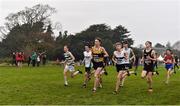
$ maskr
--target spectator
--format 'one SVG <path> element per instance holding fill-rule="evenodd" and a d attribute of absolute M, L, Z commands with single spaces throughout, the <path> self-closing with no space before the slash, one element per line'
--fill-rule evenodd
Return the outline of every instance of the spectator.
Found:
<path fill-rule="evenodd" d="M 37 56 L 36 52 L 33 52 L 31 56 L 32 66 L 35 67 L 37 58 Z"/>

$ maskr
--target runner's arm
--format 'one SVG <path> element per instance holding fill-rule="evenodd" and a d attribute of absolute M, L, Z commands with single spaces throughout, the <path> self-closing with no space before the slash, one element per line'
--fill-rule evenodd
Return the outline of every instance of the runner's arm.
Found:
<path fill-rule="evenodd" d="M 104 49 L 106 48 L 102 48 L 103 51 L 105 55 L 103 56 L 105 57 L 109 57 L 109 56 L 106 50 Z"/>
<path fill-rule="evenodd" d="M 112 60 L 116 65 L 117 61 L 115 59 L 115 55 L 113 53 Z"/>
<path fill-rule="evenodd" d="M 142 64 L 144 61 L 144 51 L 142 51 L 142 57 L 140 63 Z"/>
<path fill-rule="evenodd" d="M 172 60 L 173 64 L 176 63 L 175 58 L 176 57 L 172 56 L 173 58 L 173 62 Z"/>
<path fill-rule="evenodd" d="M 150 57 L 149 59 L 153 61 L 156 61 L 157 60 L 156 55 L 154 49 L 151 54 L 153 58 Z"/>
<path fill-rule="evenodd" d="M 135 54 L 133 50 L 131 48 L 132 58 L 131 56 L 130 60 L 134 59 L 135 62 L 136 57 L 135 59 Z"/>
<path fill-rule="evenodd" d="M 72 59 L 73 62 L 75 59 L 75 58 L 71 52 L 70 51 L 70 55 Z"/>

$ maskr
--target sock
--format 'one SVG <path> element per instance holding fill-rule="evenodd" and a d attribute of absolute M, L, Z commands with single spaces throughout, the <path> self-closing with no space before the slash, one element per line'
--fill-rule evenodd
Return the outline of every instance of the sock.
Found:
<path fill-rule="evenodd" d="M 68 82 L 66 81 L 63 83 L 66 85 L 68 85 Z"/>
<path fill-rule="evenodd" d="M 99 87 L 102 88 L 102 84 L 100 83 L 99 82 Z"/>
<path fill-rule="evenodd" d="M 153 72 L 153 75 L 157 74 L 155 73 L 157 72 Z"/>
<path fill-rule="evenodd" d="M 77 71 L 73 73 L 73 76 L 77 75 L 79 72 L 80 71 Z"/>
<path fill-rule="evenodd" d="M 65 85 L 68 85 L 68 83 L 69 82 L 65 81 Z"/>
<path fill-rule="evenodd" d="M 66 82 L 63 82 L 67 85 L 68 85 L 67 78 L 68 77 L 64 76 L 64 81 Z"/>
<path fill-rule="evenodd" d="M 102 70 L 100 74 L 103 74 L 105 71 L 106 70 Z"/>
<path fill-rule="evenodd" d="M 128 73 L 133 74 L 135 73 L 135 71 L 131 71 Z"/>
<path fill-rule="evenodd" d="M 96 90 L 96 88 L 93 88 L 93 90 Z"/>

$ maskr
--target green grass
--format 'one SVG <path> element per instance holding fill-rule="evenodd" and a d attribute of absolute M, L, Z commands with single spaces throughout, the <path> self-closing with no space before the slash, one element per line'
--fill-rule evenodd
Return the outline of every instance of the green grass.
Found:
<path fill-rule="evenodd" d="M 109 67 L 107 68 L 109 75 L 107 76 L 103 76 L 103 89 L 98 89 L 97 93 L 93 94 L 91 90 L 93 85 L 93 78 L 90 82 L 87 88 L 81 88 L 81 86 L 83 81 L 83 77 L 84 76 L 80 75 L 73 79 L 69 78 L 69 82 L 70 86 L 65 88 L 63 85 L 63 68 L 58 66 L 47 66 L 43 67 L 36 68 L 28 67 L 24 67 L 20 68 L 14 67 L 0 67 L 0 104 L 2 105 L 6 104 L 15 105 L 21 104 L 23 105 L 28 104 L 32 104 L 43 105 L 50 104 L 54 105 L 59 104 L 65 104 L 69 105 L 74 104 L 81 104 L 85 105 L 98 104 L 116 105 L 120 104 L 123 105 L 127 104 L 131 105 L 135 104 L 150 105 L 180 105 L 180 71 L 175 74 L 171 77 L 169 85 L 164 85 L 165 73 L 164 67 L 160 69 L 160 76 L 153 76 L 153 84 L 154 92 L 151 94 L 147 92 L 147 86 L 146 81 L 140 78 L 140 70 L 137 77 L 132 75 L 126 79 L 124 89 L 123 87 L 118 95 L 113 95 L 112 92 L 114 90 L 116 78 L 116 72 L 114 67 Z M 80 69 L 84 69 L 81 66 Z"/>

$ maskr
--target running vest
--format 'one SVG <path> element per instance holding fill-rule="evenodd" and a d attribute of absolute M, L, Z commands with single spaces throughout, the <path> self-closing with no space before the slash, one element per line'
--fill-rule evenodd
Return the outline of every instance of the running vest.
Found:
<path fill-rule="evenodd" d="M 93 62 L 104 62 L 104 52 L 102 48 L 103 47 L 98 48 L 94 47 L 92 47 L 92 50 Z"/>
<path fill-rule="evenodd" d="M 152 48 L 148 53 L 145 48 L 144 53 L 144 64 L 147 65 L 152 65 L 153 63 L 153 61 L 148 59 L 147 60 L 147 56 L 150 56 L 152 58 L 154 57 L 151 55 L 153 50 Z"/>
<path fill-rule="evenodd" d="M 88 51 L 84 51 L 83 55 L 84 53 L 84 59 L 85 67 L 91 67 L 92 52 L 91 51 L 87 52 Z"/>
<path fill-rule="evenodd" d="M 123 48 L 123 51 L 127 54 L 128 58 L 127 56 L 128 59 L 127 59 L 123 62 L 128 64 L 129 62 L 130 64 L 130 58 L 131 48 Z"/>
<path fill-rule="evenodd" d="M 118 51 L 114 51 L 114 55 L 117 62 L 117 65 L 124 64 L 125 59 L 124 52 L 123 51 L 119 52 Z"/>
<path fill-rule="evenodd" d="M 171 55 L 165 55 L 164 59 L 166 62 L 166 64 L 172 64 L 173 62 L 173 56 Z"/>
<path fill-rule="evenodd" d="M 74 65 L 75 64 L 73 60 L 73 59 L 70 54 L 72 53 L 68 51 L 69 52 L 65 52 L 64 54 L 65 60 L 68 66 L 69 65 Z"/>

